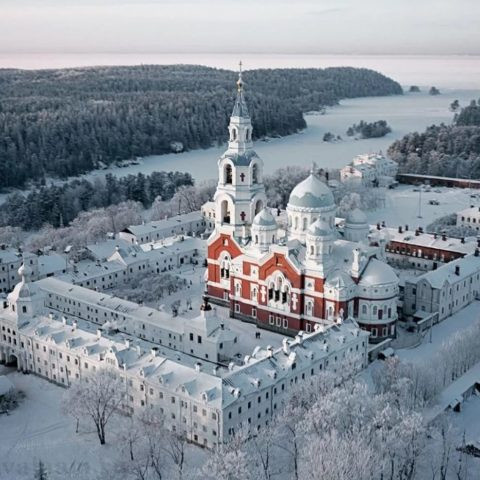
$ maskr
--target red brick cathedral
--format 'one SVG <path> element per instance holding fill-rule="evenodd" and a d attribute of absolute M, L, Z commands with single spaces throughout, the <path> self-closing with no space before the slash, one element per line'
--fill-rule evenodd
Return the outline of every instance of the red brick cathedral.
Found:
<path fill-rule="evenodd" d="M 218 161 L 219 180 L 215 196 L 215 228 L 208 241 L 208 256 L 207 289 L 212 301 L 229 306 L 232 316 L 255 323 L 261 327 L 289 334 L 302 330 L 309 332 L 319 323 L 340 322 L 345 318 L 352 317 L 365 329 L 371 333 L 370 340 L 376 342 L 395 335 L 395 323 L 397 319 L 398 279 L 392 268 L 383 261 L 383 246 L 371 246 L 368 240 L 369 229 L 365 214 L 357 209 L 350 212 L 341 231 L 335 227 L 336 204 L 328 186 L 317 177 L 313 168 L 308 177 L 292 190 L 286 210 L 286 219 L 283 226 L 278 224 L 276 218 L 266 206 L 266 197 L 263 182 L 263 162 L 253 149 L 251 120 L 244 97 L 244 86 L 240 72 L 237 84 L 237 96 L 230 121 L 228 148 Z"/>

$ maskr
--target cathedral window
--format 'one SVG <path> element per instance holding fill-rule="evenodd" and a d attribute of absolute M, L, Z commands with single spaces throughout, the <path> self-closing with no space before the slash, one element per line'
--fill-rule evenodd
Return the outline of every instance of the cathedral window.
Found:
<path fill-rule="evenodd" d="M 274 291 L 273 286 L 270 286 L 268 290 L 268 296 L 269 300 L 273 299 L 273 293 Z"/>
<path fill-rule="evenodd" d="M 255 215 L 259 213 L 263 208 L 263 202 L 260 200 L 259 199 L 256 203 L 255 208 Z"/>
<path fill-rule="evenodd" d="M 255 244 L 258 244 L 258 235 L 255 235 Z"/>
<path fill-rule="evenodd" d="M 258 165 L 256 164 L 254 164 L 252 168 L 252 184 L 257 184 L 258 182 Z"/>
<path fill-rule="evenodd" d="M 230 212 L 228 202 L 227 200 L 223 200 L 221 203 L 221 216 L 223 223 L 230 224 Z"/>
<path fill-rule="evenodd" d="M 307 219 L 305 218 L 303 218 L 303 224 L 302 229 L 305 231 L 307 228 Z"/>
<path fill-rule="evenodd" d="M 299 227 L 299 217 L 295 217 L 295 224 L 294 228 L 297 230 Z"/>
<path fill-rule="evenodd" d="M 377 310 L 378 310 L 377 306 L 374 306 L 373 309 L 373 315 L 377 315 Z"/>
<path fill-rule="evenodd" d="M 367 313 L 367 305 L 363 304 L 365 305 L 362 305 L 362 314 L 366 315 Z"/>
<path fill-rule="evenodd" d="M 314 253 L 314 247 L 312 244 L 310 247 L 310 253 L 313 257 Z"/>
<path fill-rule="evenodd" d="M 232 169 L 231 165 L 227 164 L 225 167 L 224 172 L 224 179 L 226 184 L 232 184 Z"/>

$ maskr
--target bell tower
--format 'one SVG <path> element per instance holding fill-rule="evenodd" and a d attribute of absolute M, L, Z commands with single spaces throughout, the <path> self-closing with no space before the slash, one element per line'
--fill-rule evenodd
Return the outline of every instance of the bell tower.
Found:
<path fill-rule="evenodd" d="M 254 217 L 266 206 L 266 199 L 263 181 L 263 162 L 253 149 L 252 134 L 252 125 L 244 95 L 244 82 L 242 76 L 242 63 L 240 62 L 237 84 L 237 94 L 228 129 L 229 133 L 228 148 L 218 161 L 218 184 L 214 199 L 216 206 L 216 229 L 222 229 L 228 231 L 239 237 L 249 236 L 249 230 Z"/>

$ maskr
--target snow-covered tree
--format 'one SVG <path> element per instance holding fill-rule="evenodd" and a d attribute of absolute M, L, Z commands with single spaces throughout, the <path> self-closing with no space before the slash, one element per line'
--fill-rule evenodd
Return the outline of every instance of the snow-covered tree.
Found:
<path fill-rule="evenodd" d="M 91 421 L 94 425 L 101 445 L 106 443 L 106 427 L 113 415 L 118 412 L 125 395 L 125 383 L 115 370 L 107 369 L 102 369 L 94 373 L 86 375 L 80 380 L 73 382 L 65 394 L 63 401 L 63 410 L 72 416 L 76 419 Z"/>

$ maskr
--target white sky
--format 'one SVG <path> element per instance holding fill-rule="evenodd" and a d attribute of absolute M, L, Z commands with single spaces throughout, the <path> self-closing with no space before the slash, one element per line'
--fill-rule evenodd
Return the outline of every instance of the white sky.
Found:
<path fill-rule="evenodd" d="M 0 52 L 115 52 L 230 53 L 383 54 L 480 54 L 480 0 L 136 0 L 0 0 Z"/>

